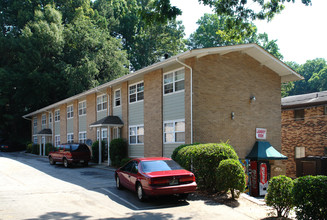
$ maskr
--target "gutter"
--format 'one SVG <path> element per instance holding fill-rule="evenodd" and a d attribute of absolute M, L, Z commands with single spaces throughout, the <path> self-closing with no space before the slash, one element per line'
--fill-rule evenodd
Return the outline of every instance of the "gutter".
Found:
<path fill-rule="evenodd" d="M 177 56 L 176 59 L 176 61 L 182 65 L 190 69 L 190 107 L 191 123 L 191 144 L 193 144 L 193 87 L 192 82 L 193 71 L 191 67 L 184 63 L 179 60 Z"/>

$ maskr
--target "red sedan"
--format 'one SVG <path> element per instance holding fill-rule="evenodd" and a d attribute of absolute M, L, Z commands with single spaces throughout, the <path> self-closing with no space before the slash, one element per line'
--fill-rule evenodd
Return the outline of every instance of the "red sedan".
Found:
<path fill-rule="evenodd" d="M 116 187 L 120 189 L 124 187 L 132 191 L 136 191 L 139 200 L 143 202 L 146 197 L 151 196 L 168 195 L 177 194 L 185 200 L 188 194 L 195 191 L 197 187 L 194 174 L 180 167 L 176 162 L 169 158 L 159 157 L 153 158 L 137 158 L 130 161 L 122 167 L 115 171 Z"/>

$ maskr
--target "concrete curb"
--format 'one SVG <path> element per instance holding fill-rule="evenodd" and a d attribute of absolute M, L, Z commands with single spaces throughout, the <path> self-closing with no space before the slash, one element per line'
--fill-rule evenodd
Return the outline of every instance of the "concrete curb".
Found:
<path fill-rule="evenodd" d="M 266 205 L 266 202 L 265 204 L 264 199 L 260 199 L 256 198 L 244 193 L 241 193 L 241 196 L 246 199 L 259 205 Z"/>

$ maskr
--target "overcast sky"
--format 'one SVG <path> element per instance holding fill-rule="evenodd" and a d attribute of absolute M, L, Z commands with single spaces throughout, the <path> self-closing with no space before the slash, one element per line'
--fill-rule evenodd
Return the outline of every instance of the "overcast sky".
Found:
<path fill-rule="evenodd" d="M 327 0 L 312 0 L 312 6 L 304 6 L 300 0 L 296 0 L 296 3 L 288 3 L 284 11 L 275 17 L 274 20 L 269 23 L 264 21 L 256 22 L 255 23 L 258 28 L 258 33 L 266 32 L 270 39 L 278 39 L 277 43 L 284 58 L 284 61 L 294 61 L 300 64 L 302 64 L 309 60 L 317 58 L 324 58 L 327 60 L 327 8 Z M 198 0 L 171 0 L 172 5 L 175 5 L 183 11 L 183 15 L 178 17 L 178 20 L 182 20 L 185 27 L 186 38 L 197 29 L 196 21 L 205 13 L 212 13 L 211 9 L 202 5 L 199 5 Z"/>

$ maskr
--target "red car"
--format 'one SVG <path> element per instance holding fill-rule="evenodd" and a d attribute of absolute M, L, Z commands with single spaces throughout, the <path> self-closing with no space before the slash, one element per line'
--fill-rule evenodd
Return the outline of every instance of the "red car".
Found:
<path fill-rule="evenodd" d="M 136 191 L 139 200 L 143 202 L 146 197 L 152 196 L 169 195 L 175 194 L 179 195 L 181 199 L 186 199 L 188 194 L 194 192 L 197 187 L 194 174 L 191 172 L 184 169 L 170 158 L 158 157 L 153 158 L 137 158 L 130 161 L 122 167 L 116 170 L 115 174 L 116 186 L 119 190 L 124 187 L 132 191 Z"/>
<path fill-rule="evenodd" d="M 62 162 L 66 168 L 70 165 L 74 163 L 81 163 L 85 166 L 87 166 L 89 161 L 91 160 L 91 154 L 90 150 L 86 144 L 78 143 L 71 143 L 67 144 L 61 144 L 54 148 L 54 151 L 51 151 L 48 156 L 50 165 L 54 165 L 57 162 Z"/>

